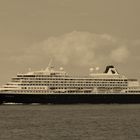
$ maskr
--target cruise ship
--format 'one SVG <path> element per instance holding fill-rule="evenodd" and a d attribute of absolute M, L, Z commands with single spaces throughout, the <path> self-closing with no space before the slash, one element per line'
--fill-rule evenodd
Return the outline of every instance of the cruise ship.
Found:
<path fill-rule="evenodd" d="M 138 79 L 130 79 L 119 73 L 113 65 L 107 66 L 104 72 L 100 73 L 98 67 L 94 68 L 96 69 L 90 68 L 89 76 L 70 76 L 62 67 L 58 70 L 55 70 L 51 65 L 47 65 L 49 66 L 44 70 L 36 71 L 30 71 L 26 73 L 21 73 L 12 78 L 10 82 L 0 87 L 0 103 L 23 103 L 27 104 L 32 103 L 40 103 L 44 104 L 51 103 L 57 104 L 86 103 L 140 103 L 140 85 Z"/>

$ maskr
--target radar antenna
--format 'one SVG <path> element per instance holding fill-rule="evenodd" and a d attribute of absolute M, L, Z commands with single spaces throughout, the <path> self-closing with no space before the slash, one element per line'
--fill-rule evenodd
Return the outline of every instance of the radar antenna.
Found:
<path fill-rule="evenodd" d="M 98 73 L 100 68 L 98 67 L 95 68 L 96 72 L 97 73 Z"/>

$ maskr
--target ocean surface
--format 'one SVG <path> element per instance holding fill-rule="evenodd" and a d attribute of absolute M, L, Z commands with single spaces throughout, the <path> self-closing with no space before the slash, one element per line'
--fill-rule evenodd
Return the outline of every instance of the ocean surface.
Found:
<path fill-rule="evenodd" d="M 134 105 L 119 105 L 117 104 L 101 105 L 77 104 L 79 105 L 0 105 L 0 140 L 140 140 L 140 104 Z"/>

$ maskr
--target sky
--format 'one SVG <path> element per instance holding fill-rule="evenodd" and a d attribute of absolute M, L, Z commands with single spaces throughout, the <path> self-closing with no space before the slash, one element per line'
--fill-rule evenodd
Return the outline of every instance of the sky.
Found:
<path fill-rule="evenodd" d="M 28 69 L 36 70 L 45 69 L 48 64 L 50 59 L 53 59 L 53 64 L 56 68 L 63 67 L 68 73 L 86 75 L 89 73 L 89 68 L 100 67 L 100 72 L 104 71 L 106 65 L 115 65 L 120 73 L 132 78 L 140 78 L 140 55 L 139 57 L 140 49 L 140 0 L 58 0 L 0 0 L 0 84 L 6 83 L 19 72 L 28 72 Z"/>

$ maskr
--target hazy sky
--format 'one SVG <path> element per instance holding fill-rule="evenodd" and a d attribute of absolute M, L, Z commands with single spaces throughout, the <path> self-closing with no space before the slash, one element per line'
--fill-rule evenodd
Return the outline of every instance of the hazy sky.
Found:
<path fill-rule="evenodd" d="M 0 83 L 4 83 L 7 81 L 18 72 L 26 72 L 30 68 L 37 70 L 46 67 L 51 57 L 52 57 L 57 68 L 63 66 L 68 72 L 73 73 L 87 74 L 90 67 L 100 66 L 102 71 L 106 65 L 113 64 L 118 67 L 119 71 L 126 74 L 129 77 L 136 77 L 140 78 L 140 4 L 140 0 L 0 0 L 0 65 L 1 63 L 0 72 Z"/>

